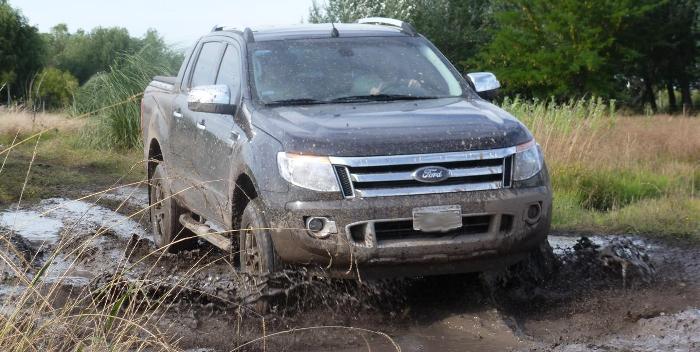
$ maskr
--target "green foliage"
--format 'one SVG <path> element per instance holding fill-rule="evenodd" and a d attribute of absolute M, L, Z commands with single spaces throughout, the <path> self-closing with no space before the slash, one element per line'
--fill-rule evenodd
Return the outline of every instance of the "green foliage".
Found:
<path fill-rule="evenodd" d="M 563 133 L 568 133 L 584 125 L 595 128 L 602 127 L 609 127 L 615 123 L 616 118 L 615 101 L 607 102 L 598 96 L 587 99 L 572 99 L 559 103 L 553 100 L 540 100 L 536 99 L 529 101 L 516 96 L 515 98 L 506 98 L 501 102 L 500 107 L 514 115 L 529 128 L 532 133 L 538 133 L 540 129 L 553 130 Z"/>
<path fill-rule="evenodd" d="M 43 70 L 37 77 L 34 87 L 35 92 L 34 96 L 42 102 L 48 107 L 54 108 L 68 106 L 71 102 L 74 94 L 78 87 L 78 80 L 68 72 L 59 70 L 58 68 L 48 67 Z"/>
<path fill-rule="evenodd" d="M 472 66 L 468 63 L 491 39 L 494 22 L 494 13 L 498 7 L 492 0 L 420 0 L 415 3 L 415 8 L 409 20 L 415 25 L 417 29 L 429 39 L 454 63 L 459 63 L 460 69 L 473 71 Z"/>
<path fill-rule="evenodd" d="M 43 59 L 44 45 L 36 27 L 29 25 L 25 17 L 17 10 L 11 7 L 6 0 L 0 0 L 0 86 L 4 85 L 8 96 L 12 94 L 18 95 L 26 90 L 25 83 L 41 68 Z M 15 86 L 19 89 L 12 90 L 11 86 Z"/>
<path fill-rule="evenodd" d="M 100 148 L 108 148 L 126 149 L 140 146 L 140 95 L 155 75 L 170 74 L 169 60 L 160 55 L 153 56 L 153 52 L 145 50 L 132 55 L 122 55 L 108 71 L 94 76 L 78 90 L 75 97 L 74 114 L 80 115 L 98 112 L 91 117 L 91 122 L 83 130 L 81 137 L 82 144 Z"/>
<path fill-rule="evenodd" d="M 95 74 L 108 70 L 110 66 L 122 59 L 124 54 L 130 55 L 147 50 L 149 56 L 163 56 L 168 62 L 168 66 L 174 70 L 178 69 L 182 58 L 182 54 L 172 51 L 165 43 L 155 30 L 149 30 L 143 38 L 132 38 L 126 29 L 116 27 L 108 28 L 98 27 L 89 32 L 79 30 L 75 33 L 71 34 L 65 24 L 60 24 L 52 28 L 50 33 L 44 34 L 48 47 L 50 63 L 59 68 L 71 72 L 83 84 Z"/>
<path fill-rule="evenodd" d="M 314 23 L 326 23 L 330 22 L 341 23 L 349 23 L 361 18 L 368 17 L 388 17 L 406 20 L 410 18 L 411 13 L 414 8 L 414 2 L 406 0 L 329 0 L 320 4 L 317 0 L 313 0 L 309 15 L 309 22 Z"/>
<path fill-rule="evenodd" d="M 561 189 L 575 194 L 578 204 L 586 209 L 605 211 L 623 207 L 640 200 L 658 198 L 664 195 L 672 194 L 675 189 L 683 185 L 675 183 L 681 179 L 672 180 L 666 176 L 643 171 L 623 170 L 607 170 L 567 169 L 558 169 L 553 180 L 554 189 Z"/>
<path fill-rule="evenodd" d="M 548 98 L 552 96 L 561 99 L 594 95 L 614 98 L 619 88 L 614 78 L 617 72 L 614 64 L 621 53 L 617 41 L 618 36 L 625 31 L 631 20 L 637 18 L 654 7 L 648 3 L 655 1 L 619 0 L 592 0 L 588 1 L 570 0 L 555 1 L 539 0 L 514 0 L 495 16 L 498 28 L 491 43 L 472 63 L 478 67 L 493 68 L 505 84 L 507 93 L 518 93 L 528 97 Z"/>

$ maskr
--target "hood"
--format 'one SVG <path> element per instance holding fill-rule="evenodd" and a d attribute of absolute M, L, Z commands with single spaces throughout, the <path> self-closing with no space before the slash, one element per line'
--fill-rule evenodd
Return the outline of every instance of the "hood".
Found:
<path fill-rule="evenodd" d="M 500 108 L 480 99 L 449 98 L 433 100 L 299 106 L 264 108 L 255 110 L 252 121 L 255 126 L 280 141 L 285 151 L 315 155 L 344 156 L 365 156 L 432 153 L 492 149 L 508 147 L 528 142 L 532 137 L 528 130 L 517 120 Z"/>

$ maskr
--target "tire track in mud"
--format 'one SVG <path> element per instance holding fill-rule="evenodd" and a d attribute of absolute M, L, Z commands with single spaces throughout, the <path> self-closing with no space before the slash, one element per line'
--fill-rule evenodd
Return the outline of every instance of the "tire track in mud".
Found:
<path fill-rule="evenodd" d="M 0 213 L 0 226 L 17 251 L 2 247 L 16 263 L 31 262 L 30 277 L 48 261 L 53 261 L 45 273 L 47 283 L 60 282 L 64 289 L 55 296 L 57 306 L 68 300 L 107 293 L 100 289 L 111 282 L 109 296 L 120 297 L 117 291 L 137 288 L 138 295 L 129 296 L 134 301 L 167 302 L 158 307 L 160 319 L 154 323 L 165 333 L 175 336 L 183 348 L 207 348 L 226 350 L 269 333 L 290 330 L 287 334 L 265 340 L 266 348 L 277 350 L 354 350 L 371 346 L 373 351 L 394 350 L 394 346 L 379 334 L 333 328 L 301 331 L 297 329 L 322 326 L 348 326 L 389 333 L 404 351 L 521 350 L 590 351 L 597 350 L 692 350 L 698 348 L 700 332 L 700 251 L 694 246 L 673 245 L 632 236 L 626 237 L 595 236 L 582 239 L 575 236 L 557 236 L 549 238 L 555 252 L 556 270 L 544 276 L 527 263 L 499 273 L 363 282 L 327 279 L 303 270 L 289 270 L 270 278 L 276 287 L 286 288 L 274 297 L 271 313 L 263 319 L 245 305 L 256 296 L 246 277 L 236 273 L 230 257 L 204 244 L 192 252 L 150 255 L 154 250 L 149 232 L 138 219 L 130 219 L 119 213 L 134 213 L 144 207 L 145 198 L 136 199 L 131 196 L 144 192 L 136 188 L 104 197 L 112 206 L 130 198 L 119 212 L 89 203 L 57 199 L 46 200 L 29 208 Z M 4 267 L 0 296 L 11 296 L 17 288 L 17 278 Z M 60 204 L 60 208 L 42 218 L 36 217 Z M 262 349 L 261 342 L 248 346 L 246 350 Z M 50 256 L 60 246 L 57 256 Z"/>

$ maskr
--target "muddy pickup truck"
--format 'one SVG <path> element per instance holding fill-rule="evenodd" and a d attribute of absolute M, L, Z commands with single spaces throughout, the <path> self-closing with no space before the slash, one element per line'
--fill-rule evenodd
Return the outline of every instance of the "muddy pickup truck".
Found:
<path fill-rule="evenodd" d="M 478 271 L 514 264 L 545 244 L 549 228 L 552 204 L 549 178 L 540 148 L 527 128 L 514 117 L 489 102 L 501 85 L 491 73 L 474 73 L 463 76 L 429 41 L 408 24 L 394 19 L 370 18 L 350 24 L 319 24 L 244 30 L 219 27 L 201 38 L 187 56 L 177 77 L 154 77 L 142 100 L 142 129 L 150 188 L 151 218 L 156 245 L 172 251 L 186 247 L 193 237 L 203 239 L 238 256 L 242 272 L 268 274 L 290 266 L 318 267 L 332 275 L 416 276 Z"/>

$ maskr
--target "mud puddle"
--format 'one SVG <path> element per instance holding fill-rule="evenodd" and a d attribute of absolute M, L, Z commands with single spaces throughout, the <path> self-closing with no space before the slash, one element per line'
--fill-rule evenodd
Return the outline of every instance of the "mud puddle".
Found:
<path fill-rule="evenodd" d="M 353 351 L 357 350 L 394 351 L 398 345 L 402 351 L 530 351 L 615 351 L 700 350 L 700 249 L 691 245 L 674 245 L 633 236 L 591 236 L 584 239 L 574 235 L 549 236 L 555 255 L 556 271 L 545 277 L 524 267 L 495 275 L 464 275 L 370 282 L 331 280 L 301 271 L 285 272 L 271 279 L 289 289 L 272 300 L 272 312 L 263 318 L 244 303 L 253 299 L 243 288 L 251 282 L 236 273 L 232 258 L 205 244 L 192 251 L 176 254 L 155 253 L 148 229 L 144 227 L 145 189 L 125 188 L 105 195 L 100 202 L 48 199 L 31 206 L 0 211 L 0 230 L 18 250 L 9 254 L 18 263 L 28 263 L 30 267 L 23 275 L 32 278 L 43 266 L 46 284 L 59 285 L 57 303 L 88 297 L 109 282 L 119 282 L 115 289 L 139 286 L 144 298 L 168 302 L 158 308 L 157 326 L 164 333 L 174 337 L 181 349 L 223 351 L 248 343 L 240 350 L 321 351 Z M 3 267 L 0 297 L 7 299 L 21 291 L 16 272 Z"/>

